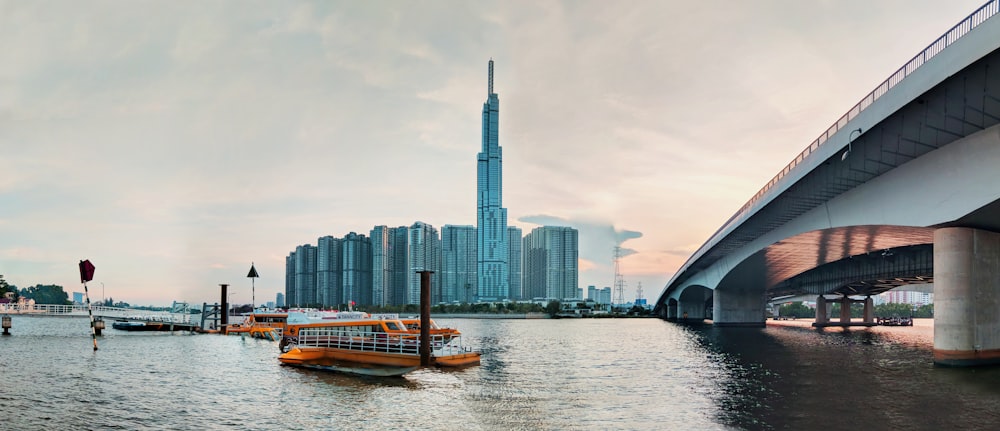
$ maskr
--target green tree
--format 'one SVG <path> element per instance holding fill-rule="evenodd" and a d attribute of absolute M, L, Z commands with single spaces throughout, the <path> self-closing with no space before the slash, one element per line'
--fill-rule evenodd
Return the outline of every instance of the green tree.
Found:
<path fill-rule="evenodd" d="M 913 314 L 913 308 L 910 304 L 896 303 L 885 303 L 875 306 L 875 312 L 876 316 L 884 318 L 897 317 L 911 317 Z"/>
<path fill-rule="evenodd" d="M 8 281 L 3 279 L 3 274 L 0 274 L 0 299 L 9 292 L 12 291 L 17 292 L 17 286 L 12 286 L 6 282 Z"/>
<path fill-rule="evenodd" d="M 562 304 L 558 301 L 550 301 L 545 307 L 545 312 L 551 316 L 555 316 L 559 312 Z"/>
<path fill-rule="evenodd" d="M 61 286 L 55 285 L 42 285 L 40 284 L 29 288 L 21 289 L 20 296 L 30 299 L 34 299 L 36 304 L 43 304 L 66 305 L 71 304 L 66 293 Z"/>
<path fill-rule="evenodd" d="M 793 302 L 779 307 L 778 315 L 781 316 L 801 318 L 808 318 L 815 317 L 815 310 L 805 305 L 801 302 Z"/>

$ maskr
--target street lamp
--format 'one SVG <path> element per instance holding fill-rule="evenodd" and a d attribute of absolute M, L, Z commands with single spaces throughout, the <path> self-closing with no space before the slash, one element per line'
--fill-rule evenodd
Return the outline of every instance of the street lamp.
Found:
<path fill-rule="evenodd" d="M 850 132 L 849 139 L 849 145 L 847 150 L 843 153 L 842 157 L 842 161 L 846 160 L 852 149 L 852 144 L 853 140 L 860 136 L 862 133 L 862 129 L 858 128 Z M 857 136 L 854 134 L 857 133 Z"/>

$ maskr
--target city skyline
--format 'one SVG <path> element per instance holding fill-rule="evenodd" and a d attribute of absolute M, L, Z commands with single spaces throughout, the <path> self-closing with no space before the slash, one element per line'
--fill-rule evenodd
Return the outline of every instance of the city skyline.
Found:
<path fill-rule="evenodd" d="M 474 225 L 471 149 L 482 140 L 477 108 L 482 104 L 483 60 L 494 57 L 504 96 L 504 119 L 499 125 L 507 171 L 503 183 L 509 225 L 527 231 L 546 224 L 579 229 L 579 285 L 613 286 L 613 246 L 626 249 L 621 263 L 628 301 L 641 281 L 645 298 L 655 298 L 676 269 L 759 188 L 852 105 L 924 47 L 979 6 L 981 1 L 932 2 L 894 1 L 818 3 L 772 1 L 718 5 L 695 2 L 637 1 L 623 6 L 596 2 L 413 4 L 298 3 L 244 7 L 240 4 L 63 4 L 2 3 L 0 11 L 0 151 L 0 275 L 19 287 L 58 283 L 68 292 L 80 290 L 76 262 L 90 258 L 109 297 L 139 305 L 218 301 L 218 283 L 229 283 L 235 302 L 250 302 L 251 282 L 244 277 L 253 261 L 261 277 L 256 280 L 256 298 L 272 298 L 284 289 L 287 250 L 333 232 L 367 232 L 374 225 L 402 226 L 421 219 L 432 225 Z M 156 21 L 134 19 L 152 14 Z"/>

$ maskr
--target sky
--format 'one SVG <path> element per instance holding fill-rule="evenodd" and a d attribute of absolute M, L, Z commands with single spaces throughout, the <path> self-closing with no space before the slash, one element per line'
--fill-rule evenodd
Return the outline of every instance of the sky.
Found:
<path fill-rule="evenodd" d="M 481 148 L 481 110 L 487 94 L 487 62 L 495 60 L 494 89 L 500 100 L 500 144 L 503 149 L 503 200 L 509 223 L 527 232 L 541 225 L 572 226 L 580 231 L 579 286 L 614 286 L 614 246 L 621 246 L 625 299 L 656 299 L 673 274 L 699 246 L 762 186 L 845 112 L 923 48 L 982 5 L 983 0 L 693 1 L 332 1 L 94 2 L 0 0 L 0 275 L 19 287 L 57 283 L 68 292 L 83 291 L 76 264 L 87 258 L 97 267 L 89 295 L 142 305 L 219 302 L 219 284 L 228 283 L 236 303 L 267 302 L 284 290 L 285 257 L 299 244 L 315 244 L 320 236 L 369 232 L 374 225 L 474 225 L 476 217 L 476 157 Z M 245 278 L 252 262 L 261 278 Z"/>

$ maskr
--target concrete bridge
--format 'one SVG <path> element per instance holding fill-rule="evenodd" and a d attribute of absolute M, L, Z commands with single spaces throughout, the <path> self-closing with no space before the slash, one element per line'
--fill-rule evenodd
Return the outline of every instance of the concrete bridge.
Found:
<path fill-rule="evenodd" d="M 766 303 L 776 297 L 811 294 L 823 308 L 828 295 L 838 295 L 843 302 L 860 295 L 870 307 L 870 296 L 904 285 L 932 283 L 935 300 L 934 361 L 944 365 L 973 365 L 1000 362 L 1000 67 L 1000 0 L 991 0 L 915 56 L 835 122 L 747 202 L 694 253 L 667 284 L 656 303 L 656 312 L 665 319 L 711 319 L 717 326 L 764 326 Z"/>

